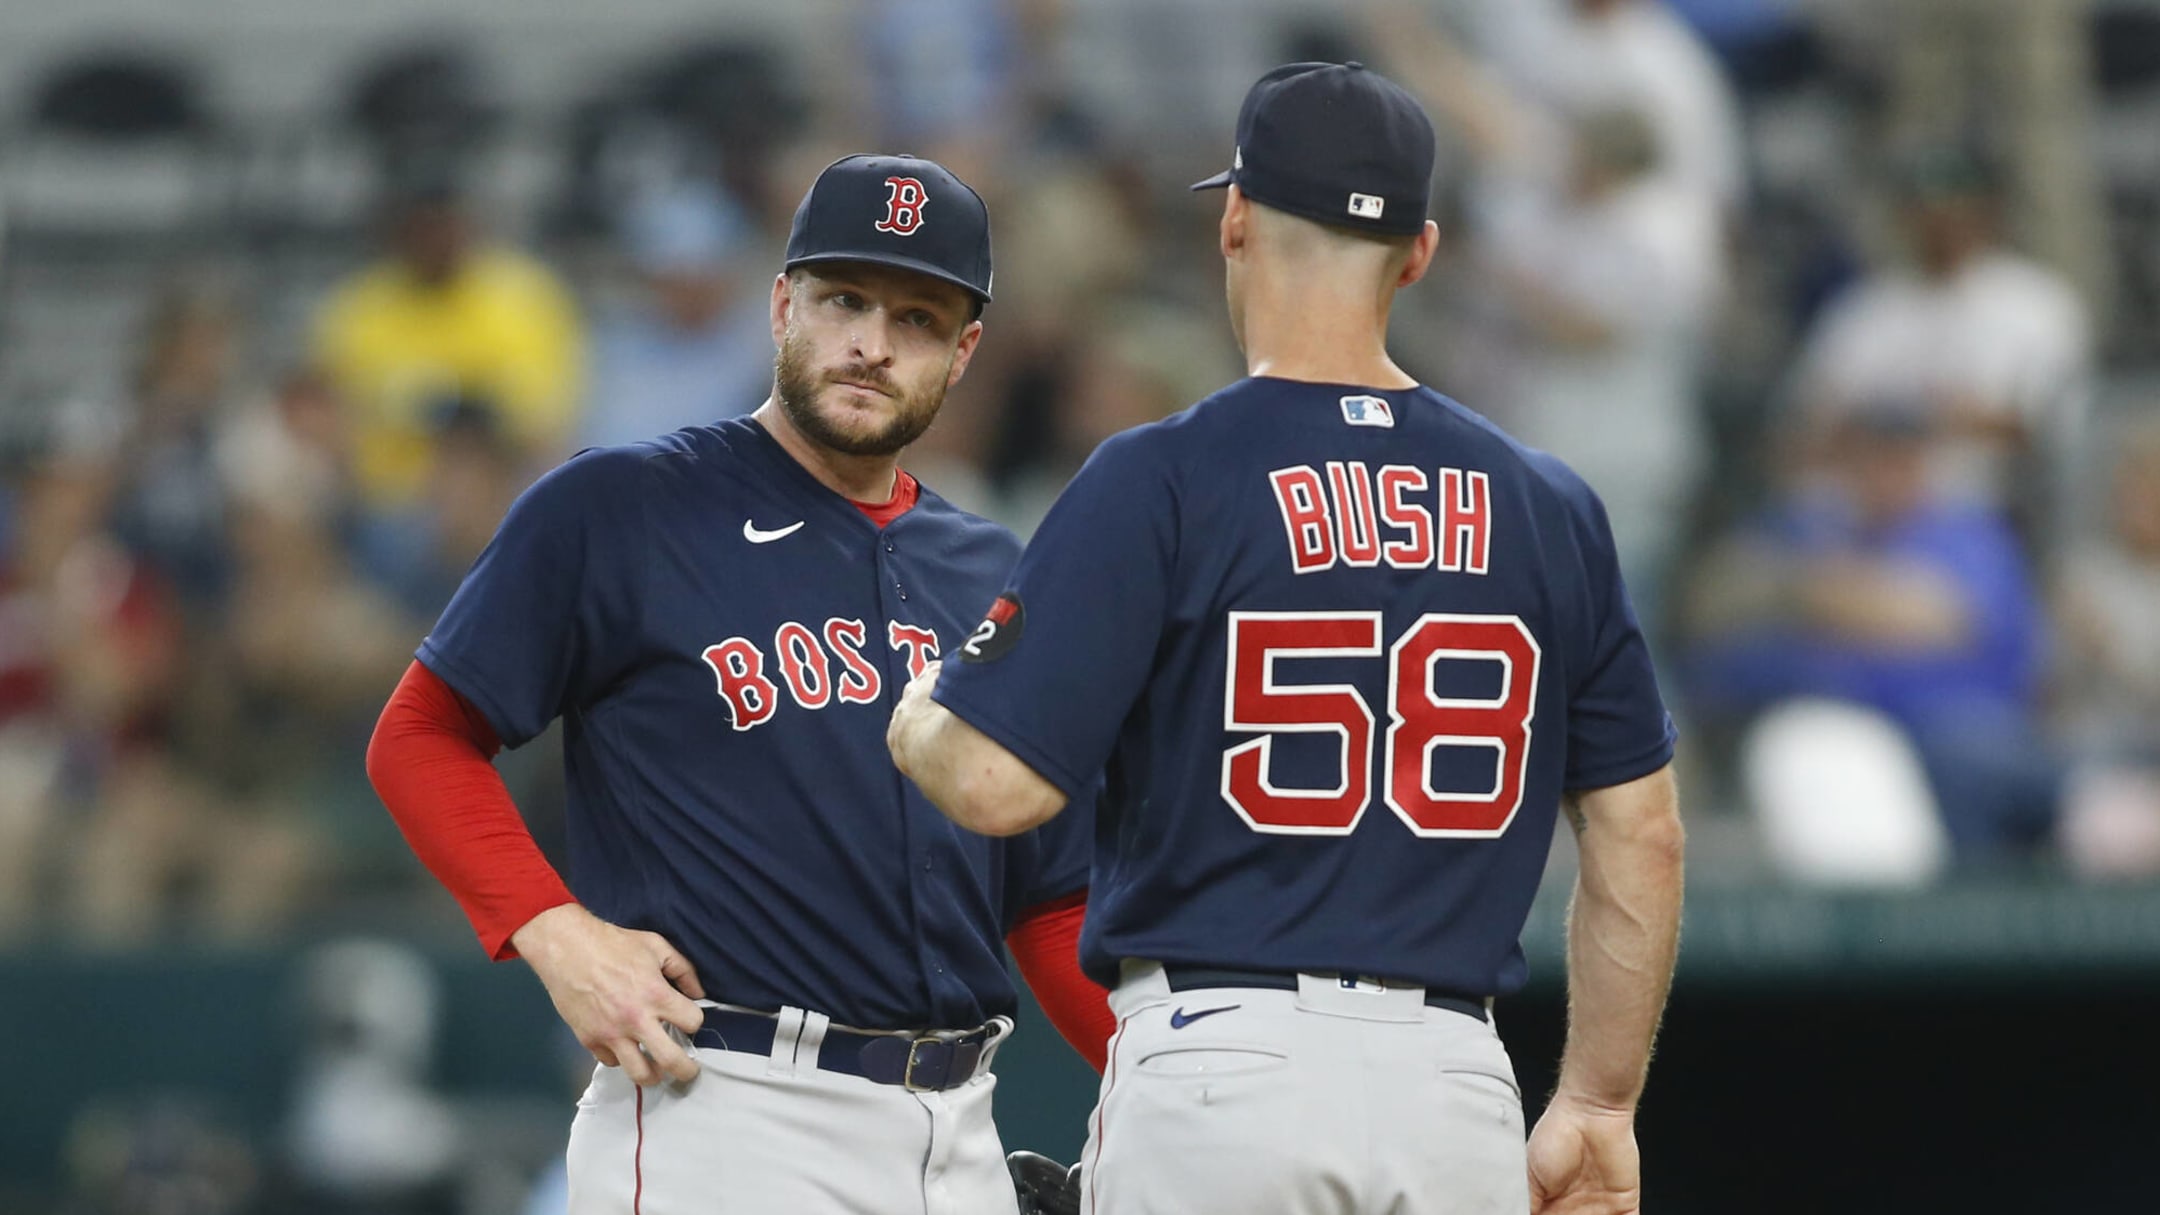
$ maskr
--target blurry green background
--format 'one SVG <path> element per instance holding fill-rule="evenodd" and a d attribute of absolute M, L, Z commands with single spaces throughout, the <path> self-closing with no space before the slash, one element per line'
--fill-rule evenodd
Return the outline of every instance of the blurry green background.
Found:
<path fill-rule="evenodd" d="M 1984 882 L 1911 897 L 1700 890 L 1688 910 L 1686 949 L 1641 1127 L 1649 1197 L 1660 1209 L 1680 1212 L 2137 1210 L 2160 1109 L 2144 1094 L 2154 1078 L 2150 1029 L 2160 1012 L 2160 892 Z M 279 1143 L 308 1041 L 296 1028 L 306 950 L 300 947 L 97 957 L 37 950 L 0 961 L 0 1021 L 18 1035 L 0 1117 L 0 1211 L 40 1211 L 69 1167 L 97 1170 L 100 1154 L 122 1150 L 115 1121 L 148 1111 L 177 1121 L 126 1141 L 145 1170 L 171 1166 L 188 1144 L 202 1158 L 219 1138 L 266 1147 Z M 518 965 L 488 965 L 444 942 L 420 954 L 438 989 L 442 1021 L 422 1075 L 470 1125 L 465 1175 L 443 1203 L 512 1210 L 522 1178 L 560 1145 L 578 1070 L 540 986 Z M 1019 1033 L 999 1054 L 999 1122 L 1007 1145 L 1078 1160 L 1098 1080 L 1026 1003 Z M 1559 903 L 1546 899 L 1530 925 L 1533 985 L 1496 1012 L 1528 1094 L 1547 1092 L 1562 1030 Z M 318 1209 L 289 1195 L 268 1210 Z"/>

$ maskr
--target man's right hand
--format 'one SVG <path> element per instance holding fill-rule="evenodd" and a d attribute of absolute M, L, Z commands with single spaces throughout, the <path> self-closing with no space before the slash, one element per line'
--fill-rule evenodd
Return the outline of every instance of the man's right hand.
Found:
<path fill-rule="evenodd" d="M 1532 1215 L 1638 1215 L 1641 1207 L 1640 1165 L 1632 1111 L 1600 1106 L 1562 1094 L 1554 1096 L 1529 1138 L 1527 1149 Z"/>
<path fill-rule="evenodd" d="M 629 930 L 607 923 L 571 902 L 541 912 L 512 935 L 512 943 L 541 980 L 562 1019 L 601 1064 L 620 1067 L 638 1085 L 651 1085 L 666 1077 L 687 1083 L 698 1075 L 697 1063 L 667 1032 L 670 1024 L 688 1036 L 702 1026 L 703 1009 L 693 1001 L 705 995 L 692 965 L 666 939 L 655 933 Z"/>

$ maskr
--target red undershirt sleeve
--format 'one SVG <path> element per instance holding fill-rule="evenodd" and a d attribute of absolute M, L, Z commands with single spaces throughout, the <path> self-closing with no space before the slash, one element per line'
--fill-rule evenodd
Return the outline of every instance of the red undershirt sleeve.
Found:
<path fill-rule="evenodd" d="M 499 961 L 517 956 L 509 937 L 540 912 L 575 900 L 541 852 L 491 760 L 501 745 L 483 714 L 419 661 L 407 670 L 379 718 L 366 755 L 369 779 L 416 855 L 459 902 L 491 957 Z"/>
<path fill-rule="evenodd" d="M 1099 1073 L 1105 1069 L 1108 1042 L 1116 1027 L 1116 1020 L 1108 1005 L 1108 991 L 1086 976 L 1079 965 L 1078 942 L 1086 911 L 1084 891 L 1034 907 L 1023 913 L 1006 940 L 1026 983 L 1056 1030 Z"/>

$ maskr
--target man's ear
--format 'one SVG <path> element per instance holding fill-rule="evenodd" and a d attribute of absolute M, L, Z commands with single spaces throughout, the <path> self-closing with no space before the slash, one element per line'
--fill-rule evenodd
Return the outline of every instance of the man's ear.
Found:
<path fill-rule="evenodd" d="M 948 376 L 947 389 L 951 388 L 959 382 L 966 370 L 979 343 L 983 330 L 982 321 L 971 320 L 959 338 L 957 350 Z"/>
<path fill-rule="evenodd" d="M 776 349 L 783 345 L 793 301 L 792 296 L 792 286 L 788 273 L 782 272 L 775 276 L 769 306 L 771 332 Z"/>
<path fill-rule="evenodd" d="M 1234 183 L 1227 188 L 1223 212 L 1219 225 L 1220 253 L 1227 259 L 1240 258 L 1249 240 L 1250 230 L 1251 205 Z"/>
<path fill-rule="evenodd" d="M 1428 271 L 1436 255 L 1439 241 L 1439 230 L 1436 222 L 1428 220 L 1414 241 L 1410 255 L 1397 279 L 1396 288 L 1405 288 L 1419 281 Z"/>

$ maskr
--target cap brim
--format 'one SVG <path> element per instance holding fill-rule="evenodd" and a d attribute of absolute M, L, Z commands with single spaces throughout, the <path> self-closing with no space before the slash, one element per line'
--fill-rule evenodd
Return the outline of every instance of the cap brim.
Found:
<path fill-rule="evenodd" d="M 1196 191 L 1226 187 L 1233 184 L 1233 170 L 1226 170 L 1218 174 L 1193 184 L 1189 189 Z"/>
<path fill-rule="evenodd" d="M 975 298 L 985 303 L 991 302 L 991 292 L 978 287 L 950 271 L 921 260 L 897 255 L 866 252 L 833 252 L 806 256 L 785 261 L 783 271 L 803 265 L 833 263 L 860 263 L 873 264 L 911 271 L 957 286 Z"/>

